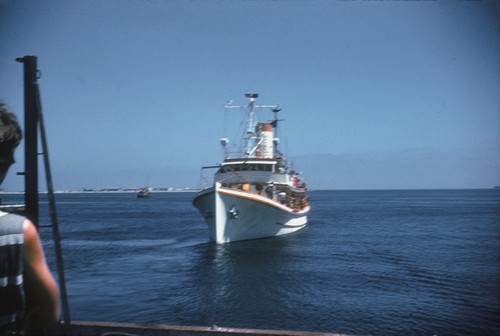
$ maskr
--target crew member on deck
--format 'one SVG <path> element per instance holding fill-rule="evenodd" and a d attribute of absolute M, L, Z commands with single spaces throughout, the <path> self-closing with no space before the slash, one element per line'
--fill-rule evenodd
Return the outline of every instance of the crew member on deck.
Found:
<path fill-rule="evenodd" d="M 271 181 L 271 183 L 267 185 L 266 189 L 266 193 L 268 197 L 268 198 L 273 199 L 274 189 L 274 185 Z"/>

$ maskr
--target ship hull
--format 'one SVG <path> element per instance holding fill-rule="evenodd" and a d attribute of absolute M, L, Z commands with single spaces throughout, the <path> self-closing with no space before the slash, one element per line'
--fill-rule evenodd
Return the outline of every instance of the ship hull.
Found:
<path fill-rule="evenodd" d="M 249 193 L 220 187 L 218 182 L 216 186 L 200 191 L 193 200 L 193 204 L 205 219 L 209 229 L 210 239 L 220 244 L 237 241 L 271 237 L 293 233 L 305 227 L 307 223 L 307 215 L 309 211 L 309 206 L 299 211 L 295 211 L 279 203 L 264 196 Z"/>

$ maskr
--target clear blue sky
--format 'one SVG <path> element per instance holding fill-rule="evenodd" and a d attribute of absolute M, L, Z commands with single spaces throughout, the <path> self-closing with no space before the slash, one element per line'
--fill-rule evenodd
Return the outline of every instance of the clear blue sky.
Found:
<path fill-rule="evenodd" d="M 470 188 L 500 186 L 500 6 L 498 1 L 230 1 L 36 0 L 0 1 L 0 96 L 22 120 L 23 104 L 22 66 L 14 58 L 26 55 L 36 55 L 42 75 L 40 85 L 55 185 L 56 189 L 150 186 L 155 187 L 196 187 L 200 166 L 218 163 L 223 158 L 218 139 L 224 136 L 224 103 L 229 100 L 243 103 L 244 92 L 258 92 L 262 103 L 283 105 L 282 147 L 314 189 L 413 188 Z M 21 190 L 23 179 L 13 173 L 23 170 L 23 155 L 19 149 L 16 164 L 2 187 L 9 190 Z"/>

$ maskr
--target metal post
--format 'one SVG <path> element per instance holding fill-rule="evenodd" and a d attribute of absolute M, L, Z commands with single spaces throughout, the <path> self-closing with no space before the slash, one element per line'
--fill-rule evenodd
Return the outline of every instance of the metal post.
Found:
<path fill-rule="evenodd" d="M 24 64 L 24 102 L 25 108 L 24 119 L 25 163 L 25 169 L 24 173 L 25 179 L 25 207 L 26 215 L 38 228 L 39 222 L 39 205 L 38 182 L 38 139 L 37 124 L 38 120 L 37 116 L 35 87 L 37 80 L 37 58 L 34 56 L 25 56 L 16 60 Z"/>
<path fill-rule="evenodd" d="M 37 80 L 37 58 L 34 56 L 25 56 L 16 60 L 24 64 L 24 83 L 25 125 L 24 135 L 25 143 L 25 187 L 25 203 L 26 215 L 39 229 L 39 205 L 38 182 L 38 126 L 40 126 L 40 131 L 42 143 L 49 200 L 49 208 L 51 217 L 53 237 L 55 245 L 57 266 L 59 277 L 59 284 L 64 321 L 65 335 L 71 335 L 69 309 L 66 289 L 61 245 L 55 205 L 55 201 L 48 154 L 48 149 L 42 112 L 40 95 Z"/>

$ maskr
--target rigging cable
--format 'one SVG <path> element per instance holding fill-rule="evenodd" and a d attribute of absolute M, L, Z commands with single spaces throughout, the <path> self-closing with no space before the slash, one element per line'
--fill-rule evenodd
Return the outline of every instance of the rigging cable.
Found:
<path fill-rule="evenodd" d="M 35 89 L 36 105 L 40 130 L 40 134 L 42 143 L 42 149 L 44 161 L 47 186 L 48 192 L 49 208 L 52 224 L 52 228 L 55 248 L 60 290 L 63 312 L 64 323 L 67 335 L 70 335 L 70 319 L 67 295 L 61 244 L 55 202 L 54 192 L 51 173 L 46 135 L 41 105 L 41 101 L 38 83 L 35 83 Z"/>

